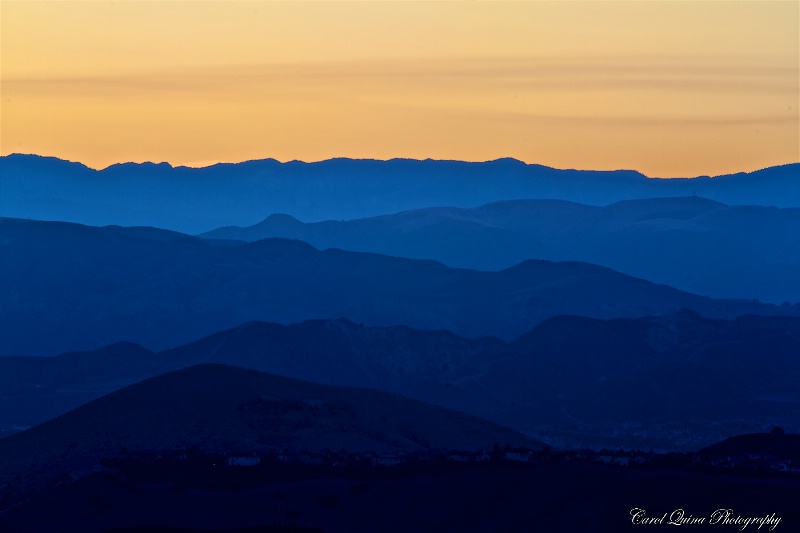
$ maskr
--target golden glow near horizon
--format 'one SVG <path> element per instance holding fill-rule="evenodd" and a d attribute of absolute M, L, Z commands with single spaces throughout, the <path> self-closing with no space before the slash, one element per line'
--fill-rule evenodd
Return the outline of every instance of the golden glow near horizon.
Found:
<path fill-rule="evenodd" d="M 0 0 L 0 153 L 38 153 L 78 161 L 98 169 L 120 161 L 164 161 L 195 166 L 260 158 L 313 161 L 336 157 L 389 159 L 394 157 L 481 160 L 509 157 L 560 168 L 633 169 L 658 177 L 714 175 L 800 161 L 800 1 L 497 1 L 415 2 L 401 1 L 321 2 L 229 1 L 76 1 Z"/>

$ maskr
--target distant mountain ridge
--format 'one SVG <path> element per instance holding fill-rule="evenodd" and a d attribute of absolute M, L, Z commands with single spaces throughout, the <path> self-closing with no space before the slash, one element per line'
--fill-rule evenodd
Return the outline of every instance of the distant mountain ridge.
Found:
<path fill-rule="evenodd" d="M 691 196 L 620 201 L 601 208 L 559 200 L 516 200 L 495 202 L 470 209 L 447 207 L 419 209 L 364 219 L 304 223 L 286 214 L 273 214 L 254 226 L 220 228 L 200 236 L 211 238 L 250 241 L 266 238 L 290 238 L 302 240 L 320 249 L 335 248 L 419 259 L 433 259 L 453 267 L 486 270 L 501 270 L 531 258 L 559 261 L 583 261 L 608 267 L 626 274 L 712 297 L 756 299 L 775 303 L 800 302 L 800 209 L 753 206 L 732 206 L 700 197 Z"/>
<path fill-rule="evenodd" d="M 800 162 L 751 172 L 709 178 L 651 179 L 633 171 L 591 171 L 561 170 L 504 159 L 480 163 L 450 161 L 394 159 L 389 161 L 333 159 L 316 163 L 291 162 L 283 163 L 269 159 L 195 169 L 154 163 L 113 165 L 99 172 L 80 164 L 42 156 L 16 154 L 0 157 L 0 216 L 77 222 L 94 225 L 156 226 L 195 234 L 222 226 L 255 224 L 267 213 L 288 213 L 304 221 L 361 218 L 425 207 L 444 206 L 473 207 L 493 201 L 532 198 L 560 199 L 602 206 L 619 200 L 653 197 L 699 195 L 729 204 L 749 204 L 800 207 Z"/>
<path fill-rule="evenodd" d="M 665 315 L 686 307 L 709 317 L 732 318 L 745 314 L 799 315 L 800 307 L 767 305 L 756 302 L 710 299 L 631 277 L 603 267 L 576 262 L 527 261 L 496 273 L 450 268 L 439 263 L 336 250 L 320 251 L 301 241 L 271 239 L 248 243 L 213 241 L 153 229 L 81 226 L 76 224 L 0 219 L 0 355 L 38 355 L 90 349 L 120 341 L 131 341 L 159 351 L 251 320 L 290 323 L 316 318 L 345 318 L 368 325 L 383 326 L 403 325 L 430 330 L 444 329 L 471 338 L 494 336 L 511 340 L 551 316 L 567 314 L 601 318 Z"/>

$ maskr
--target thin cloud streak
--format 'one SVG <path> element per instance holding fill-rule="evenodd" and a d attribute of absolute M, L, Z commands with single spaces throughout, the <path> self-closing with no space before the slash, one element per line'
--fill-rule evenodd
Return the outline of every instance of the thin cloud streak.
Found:
<path fill-rule="evenodd" d="M 421 61 L 401 60 L 377 62 L 350 62 L 338 64 L 259 65 L 227 67 L 207 67 L 141 74 L 3 80 L 3 84 L 12 89 L 45 90 L 49 87 L 69 93 L 92 93 L 107 90 L 165 92 L 201 92 L 225 90 L 239 92 L 251 86 L 286 87 L 288 92 L 299 89 L 325 89 L 332 83 L 379 85 L 385 81 L 400 82 L 401 86 L 416 85 L 423 89 L 434 89 L 444 83 L 501 89 L 529 87 L 551 90 L 584 90 L 598 88 L 624 90 L 639 89 L 729 92 L 800 92 L 800 68 L 702 65 L 694 66 L 639 64 L 617 65 L 612 61 L 607 65 L 566 61 L 560 64 L 522 60 L 506 60 Z"/>

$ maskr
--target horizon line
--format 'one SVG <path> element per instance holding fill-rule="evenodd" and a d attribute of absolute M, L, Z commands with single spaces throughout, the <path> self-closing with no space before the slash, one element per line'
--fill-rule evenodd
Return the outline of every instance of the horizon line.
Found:
<path fill-rule="evenodd" d="M 531 163 L 512 156 L 499 157 L 494 159 L 469 161 L 468 160 L 427 158 L 423 159 L 410 157 L 395 157 L 387 159 L 373 158 L 360 158 L 344 156 L 333 157 L 314 161 L 308 161 L 296 159 L 282 161 L 272 157 L 249 159 L 233 162 L 224 161 L 208 162 L 208 164 L 176 164 L 166 161 L 156 162 L 151 160 L 139 161 L 123 161 L 111 164 L 101 168 L 91 166 L 83 162 L 50 155 L 31 153 L 14 152 L 0 156 L 0 160 L 11 156 L 34 157 L 45 159 L 52 159 L 72 164 L 79 165 L 96 172 L 103 172 L 117 166 L 130 165 L 146 165 L 161 166 L 166 165 L 172 169 L 182 169 L 201 170 L 221 166 L 231 166 L 249 163 L 271 161 L 283 165 L 295 163 L 309 165 L 326 163 L 336 161 L 371 162 L 380 162 L 385 163 L 397 161 L 479 164 L 486 164 L 507 161 L 519 163 L 527 167 L 539 167 L 558 171 L 571 172 L 633 172 L 646 178 L 658 180 L 712 178 L 742 174 L 749 174 L 769 169 L 796 165 L 800 164 L 800 160 L 758 168 L 748 171 L 740 171 L 731 173 L 714 175 L 678 176 L 650 176 L 636 169 L 628 168 L 601 169 L 597 168 L 580 169 L 576 168 L 559 168 L 537 163 Z"/>

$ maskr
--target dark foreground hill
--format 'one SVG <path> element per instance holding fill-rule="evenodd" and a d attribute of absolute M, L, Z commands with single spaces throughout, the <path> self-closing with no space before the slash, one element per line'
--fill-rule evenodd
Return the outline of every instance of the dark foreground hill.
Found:
<path fill-rule="evenodd" d="M 152 378 L 102 397 L 34 428 L 0 440 L 0 484 L 11 487 L 68 473 L 72 475 L 98 469 L 100 458 L 117 456 L 124 450 L 186 450 L 192 448 L 208 453 L 234 454 L 244 452 L 285 449 L 314 452 L 333 450 L 389 452 L 407 453 L 420 450 L 453 448 L 466 450 L 489 449 L 496 443 L 533 446 L 538 443 L 512 430 L 472 416 L 375 390 L 327 386 L 224 365 L 198 365 Z"/>
<path fill-rule="evenodd" d="M 80 164 L 51 158 L 15 154 L 0 158 L 0 216 L 68 221 L 96 225 L 154 226 L 196 233 L 227 225 L 247 225 L 257 223 L 267 213 L 289 213 L 305 221 L 360 218 L 425 207 L 448 206 L 473 207 L 493 201 L 532 198 L 552 198 L 597 205 L 628 199 L 673 196 L 699 195 L 730 204 L 749 204 L 800 207 L 800 184 L 798 164 L 773 167 L 746 174 L 668 180 L 650 179 L 634 171 L 589 171 L 559 170 L 508 159 L 486 162 L 393 160 L 387 161 L 335 159 L 317 163 L 261 161 L 217 165 L 202 169 L 174 168 L 165 163 L 119 164 L 97 172 Z"/>
<path fill-rule="evenodd" d="M 156 350 L 178 345 L 251 320 L 290 323 L 313 318 L 347 318 L 366 325 L 404 325 L 427 330 L 445 329 L 472 338 L 491 336 L 512 340 L 548 317 L 565 314 L 604 318 L 671 314 L 681 308 L 693 309 L 705 316 L 731 318 L 747 313 L 800 315 L 800 308 L 775 306 L 748 301 L 713 300 L 620 274 L 612 270 L 585 263 L 570 262 L 528 261 L 496 273 L 449 268 L 440 263 L 334 250 L 320 251 L 302 242 L 274 239 L 245 243 L 210 241 L 155 229 L 81 226 L 76 224 L 0 219 L 0 355 L 52 354 L 90 349 L 120 341 L 134 342 Z"/>
<path fill-rule="evenodd" d="M 443 331 L 421 331 L 403 327 L 364 327 L 345 320 L 315 320 L 289 326 L 252 322 L 158 354 L 130 345 L 113 345 L 101 350 L 53 357 L 0 357 L 0 427 L 34 425 L 135 381 L 181 367 L 201 363 L 223 363 L 333 385 L 378 388 L 437 405 L 468 412 L 524 432 L 540 435 L 556 445 L 696 450 L 726 436 L 781 425 L 794 432 L 800 427 L 800 358 L 800 318 L 746 316 L 732 321 L 707 319 L 687 310 L 665 317 L 605 320 L 566 316 L 550 318 L 510 344 L 496 339 L 469 340 Z"/>
<path fill-rule="evenodd" d="M 473 340 L 460 337 L 445 331 L 423 331 L 401 326 L 391 327 L 364 327 L 345 320 L 315 320 L 286 326 L 272 323 L 250 322 L 233 329 L 220 332 L 183 346 L 157 353 L 132 344 L 120 343 L 87 352 L 74 352 L 51 357 L 9 356 L 0 358 L 0 388 L 4 393 L 0 398 L 0 427 L 10 428 L 33 426 L 122 387 L 165 372 L 200 363 L 218 363 L 239 366 L 322 383 L 379 388 L 418 397 L 425 391 L 431 400 L 441 393 L 458 391 L 444 386 L 482 373 L 493 357 L 507 345 L 501 341 L 490 338 Z M 463 399 L 450 404 L 466 408 L 471 405 Z"/>
<path fill-rule="evenodd" d="M 730 206 L 703 198 L 691 196 L 622 201 L 601 208 L 558 200 L 522 200 L 497 202 L 470 209 L 447 207 L 420 209 L 365 219 L 303 223 L 288 215 L 272 215 L 258 224 L 248 227 L 225 227 L 206 233 L 205 237 L 251 241 L 274 237 L 300 239 L 320 249 L 337 248 L 412 258 L 437 260 L 450 266 L 483 270 L 501 270 L 531 258 L 562 261 L 583 261 L 608 267 L 627 274 L 700 294 L 725 298 L 750 298 L 773 302 L 800 302 L 800 209 L 783 209 L 755 206 Z"/>

